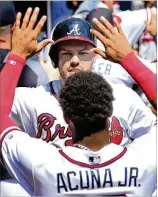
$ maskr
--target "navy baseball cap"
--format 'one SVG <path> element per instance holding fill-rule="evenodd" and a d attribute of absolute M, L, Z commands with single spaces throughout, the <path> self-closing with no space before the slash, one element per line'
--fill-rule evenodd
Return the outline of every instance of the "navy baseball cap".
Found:
<path fill-rule="evenodd" d="M 16 19 L 16 14 L 14 4 L 12 1 L 0 1 L 0 27 L 2 26 L 13 25 L 15 23 Z"/>
<path fill-rule="evenodd" d="M 101 16 L 105 16 L 103 17 L 106 18 L 109 22 L 111 25 L 115 26 L 113 20 L 114 17 L 117 18 L 118 22 L 121 23 L 122 21 L 122 19 L 118 16 L 112 13 L 112 10 L 105 8 L 97 8 L 93 10 L 87 15 L 86 20 L 94 27 L 92 28 L 96 28 L 92 20 L 93 20 L 93 18 L 101 19 L 100 18 Z"/>
<path fill-rule="evenodd" d="M 97 8 L 93 10 L 87 15 L 86 19 L 95 29 L 95 26 L 92 20 L 93 20 L 93 18 L 101 19 L 99 18 L 102 16 L 104 16 L 110 23 L 111 24 L 113 25 L 113 18 L 112 11 L 110 9 L 104 8 Z"/>

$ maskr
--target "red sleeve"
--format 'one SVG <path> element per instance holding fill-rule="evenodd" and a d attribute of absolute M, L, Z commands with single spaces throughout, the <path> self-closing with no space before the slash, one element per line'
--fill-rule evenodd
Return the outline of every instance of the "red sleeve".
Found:
<path fill-rule="evenodd" d="M 0 73 L 0 96 L 1 94 L 0 103 L 0 134 L 7 128 L 15 125 L 15 124 L 9 117 L 10 112 L 12 107 L 14 97 L 15 89 L 17 85 L 19 78 L 25 64 L 26 60 L 16 55 L 12 54 L 11 53 L 8 57 L 6 64 L 5 64 L 3 69 Z"/>
<path fill-rule="evenodd" d="M 155 74 L 149 69 L 138 59 L 134 53 L 135 52 L 132 52 L 126 56 L 121 62 L 121 64 L 126 71 L 127 69 L 127 71 L 138 84 L 141 88 L 149 100 L 149 101 L 153 101 L 156 97 L 157 92 L 156 81 L 157 79 L 156 74 Z"/>

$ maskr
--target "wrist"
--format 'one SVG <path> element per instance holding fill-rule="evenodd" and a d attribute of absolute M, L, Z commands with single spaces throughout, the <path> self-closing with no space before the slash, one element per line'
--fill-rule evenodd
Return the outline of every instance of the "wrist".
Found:
<path fill-rule="evenodd" d="M 21 58 L 26 61 L 26 57 L 27 59 L 26 55 L 23 54 L 13 50 L 12 49 L 10 53 L 13 55 L 15 55 L 19 57 L 20 58 Z"/>
<path fill-rule="evenodd" d="M 126 59 L 127 61 L 130 57 L 131 59 L 131 55 L 132 57 L 135 56 L 136 56 L 134 51 L 133 50 L 131 51 L 123 57 L 120 61 L 120 62 L 122 65 L 125 61 L 126 63 Z"/>
<path fill-rule="evenodd" d="M 25 59 L 23 55 L 23 57 L 19 55 L 16 53 L 16 54 L 11 51 L 8 57 L 8 60 L 6 61 L 14 60 L 20 62 L 22 66 L 23 65 L 24 66 L 26 62 L 26 57 Z"/>
<path fill-rule="evenodd" d="M 126 57 L 130 56 L 129 55 L 134 53 L 134 51 L 132 49 L 127 51 L 120 57 L 120 62 L 125 61 L 123 60 L 127 58 Z"/>

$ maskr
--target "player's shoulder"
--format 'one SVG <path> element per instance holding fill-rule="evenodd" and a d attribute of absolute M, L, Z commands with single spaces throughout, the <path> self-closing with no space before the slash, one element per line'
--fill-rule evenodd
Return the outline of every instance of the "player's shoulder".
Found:
<path fill-rule="evenodd" d="M 34 88 L 35 87 L 29 88 L 31 87 L 20 87 L 16 88 L 15 95 L 18 96 L 23 96 L 27 97 L 31 96 L 36 97 L 44 95 L 49 95 L 53 94 L 51 92 L 51 87 L 50 83 L 52 82 L 49 82 L 49 83 L 42 85 L 39 86 Z"/>
<path fill-rule="evenodd" d="M 156 140 L 156 136 L 157 124 L 155 123 L 154 127 L 153 125 L 149 132 L 133 140 L 133 142 L 127 146 L 128 150 L 129 153 L 130 151 L 133 155 L 137 155 L 140 161 L 140 158 L 142 158 L 142 161 L 149 165 L 155 167 L 156 169 L 156 152 L 157 148 L 156 147 L 157 145 Z M 149 144 L 150 144 L 150 146 L 146 146 Z"/>
<path fill-rule="evenodd" d="M 120 106 L 121 104 L 125 106 L 123 107 L 127 106 L 125 107 L 129 109 L 134 108 L 143 108 L 143 110 L 145 106 L 143 102 L 136 92 L 134 92 L 134 90 L 129 87 L 128 87 L 123 84 L 117 84 L 109 82 L 109 83 L 111 86 L 113 90 L 113 94 L 115 99 L 114 101 L 115 107 L 116 105 Z"/>
<path fill-rule="evenodd" d="M 128 97 L 130 100 L 131 96 L 133 97 L 137 96 L 135 97 L 139 96 L 137 95 L 136 94 L 133 90 L 133 88 L 132 90 L 129 86 L 128 88 L 125 84 L 117 84 L 112 82 L 108 80 L 108 82 L 111 86 L 112 87 L 114 96 L 126 98 Z"/>

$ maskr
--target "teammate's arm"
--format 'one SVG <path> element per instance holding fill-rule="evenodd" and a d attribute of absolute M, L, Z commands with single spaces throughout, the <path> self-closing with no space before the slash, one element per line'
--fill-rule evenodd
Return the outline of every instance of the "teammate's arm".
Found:
<path fill-rule="evenodd" d="M 33 28 L 37 19 L 38 14 L 39 12 L 39 8 L 35 9 L 33 14 L 32 15 L 30 19 L 29 17 L 32 12 L 32 8 L 29 8 L 26 13 L 24 18 L 22 22 L 21 19 L 21 13 L 18 13 L 17 16 L 16 22 L 16 26 L 13 32 L 12 39 L 12 43 L 11 56 L 8 57 L 14 59 L 11 63 L 15 64 L 15 59 L 16 61 L 16 65 L 12 66 L 12 71 L 9 64 L 8 66 L 8 62 L 10 62 L 10 59 L 8 59 L 7 63 L 4 68 L 2 73 L 1 74 L 2 78 L 6 79 L 7 81 L 8 74 L 11 75 L 12 73 L 13 68 L 19 69 L 19 74 L 15 73 L 15 75 L 10 81 L 8 85 L 10 86 L 9 92 L 8 94 L 14 91 L 17 83 L 15 85 L 15 77 L 19 78 L 22 68 L 24 67 L 25 59 L 32 56 L 33 55 L 38 52 L 49 43 L 54 41 L 46 39 L 39 43 L 37 43 L 37 37 L 42 28 L 46 18 L 44 15 L 33 30 Z M 33 113 L 32 104 L 32 99 L 35 93 L 34 89 L 28 88 L 17 88 L 15 95 L 14 102 L 10 116 L 17 124 L 21 128 L 25 131 L 26 131 L 26 125 L 30 125 L 27 127 L 31 128 L 31 110 Z M 6 81 L 1 80 L 1 84 L 3 84 L 1 90 L 5 88 L 5 90 L 7 90 L 6 85 Z M 2 100 L 1 101 L 1 103 L 5 103 Z M 18 62 L 21 60 L 20 65 Z M 7 98 L 9 97 L 7 94 Z M 5 102 L 6 104 L 6 100 L 5 98 Z"/>
<path fill-rule="evenodd" d="M 14 126 L 15 125 L 11 120 L 9 117 L 13 101 L 16 86 L 25 63 L 25 59 L 26 59 L 30 56 L 38 52 L 49 43 L 53 42 L 49 40 L 48 39 L 44 40 L 38 44 L 37 42 L 37 38 L 46 20 L 46 16 L 43 16 L 38 23 L 34 29 L 33 28 L 36 22 L 39 12 L 39 8 L 35 8 L 33 13 L 31 16 L 32 10 L 32 8 L 28 8 L 26 12 L 21 26 L 21 13 L 18 13 L 16 19 L 15 28 L 12 35 L 12 46 L 11 53 L 4 68 L 0 74 L 1 84 L 1 94 L 0 111 L 1 119 L 0 132 L 1 132 L 10 126 Z"/>
<path fill-rule="evenodd" d="M 123 32 L 121 27 L 116 18 L 115 19 L 114 21 L 118 31 L 117 33 L 115 30 L 109 22 L 103 17 L 101 17 L 101 23 L 99 20 L 95 19 L 93 21 L 96 26 L 99 30 L 99 31 L 92 29 L 91 32 L 92 33 L 103 43 L 106 49 L 106 52 L 103 51 L 99 49 L 95 49 L 93 50 L 104 58 L 106 58 L 106 55 L 112 57 L 114 61 L 115 60 L 120 62 L 124 69 L 126 69 L 128 73 L 129 73 L 142 89 L 153 106 L 156 110 L 157 105 L 156 88 L 156 74 L 155 74 L 151 71 L 143 64 L 141 62 L 136 56 L 132 50 Z M 148 80 L 146 80 L 146 76 L 148 76 Z"/>
<path fill-rule="evenodd" d="M 32 8 L 29 8 L 26 13 L 24 17 L 23 22 L 21 28 L 20 25 L 21 13 L 18 13 L 17 16 L 15 28 L 13 32 L 12 41 L 12 49 L 6 64 L 3 70 L 0 74 L 1 84 L 1 91 L 0 114 L 1 119 L 0 130 L 0 150 L 2 154 L 2 161 L 5 166 L 10 174 L 19 181 L 29 194 L 33 196 L 33 186 L 34 188 L 33 180 L 33 161 L 37 161 L 36 158 L 38 159 L 39 148 L 37 148 L 34 142 L 26 133 L 22 132 L 10 118 L 9 116 L 11 109 L 13 101 L 15 89 L 20 76 L 20 74 L 25 64 L 25 59 L 42 49 L 50 40 L 46 40 L 38 44 L 36 42 L 38 34 L 39 34 L 46 20 L 45 16 L 41 18 L 34 30 L 32 29 L 37 19 L 39 11 L 39 8 L 36 7 L 31 17 Z M 32 160 L 30 155 L 33 155 Z M 33 150 L 34 146 L 36 148 Z"/>

